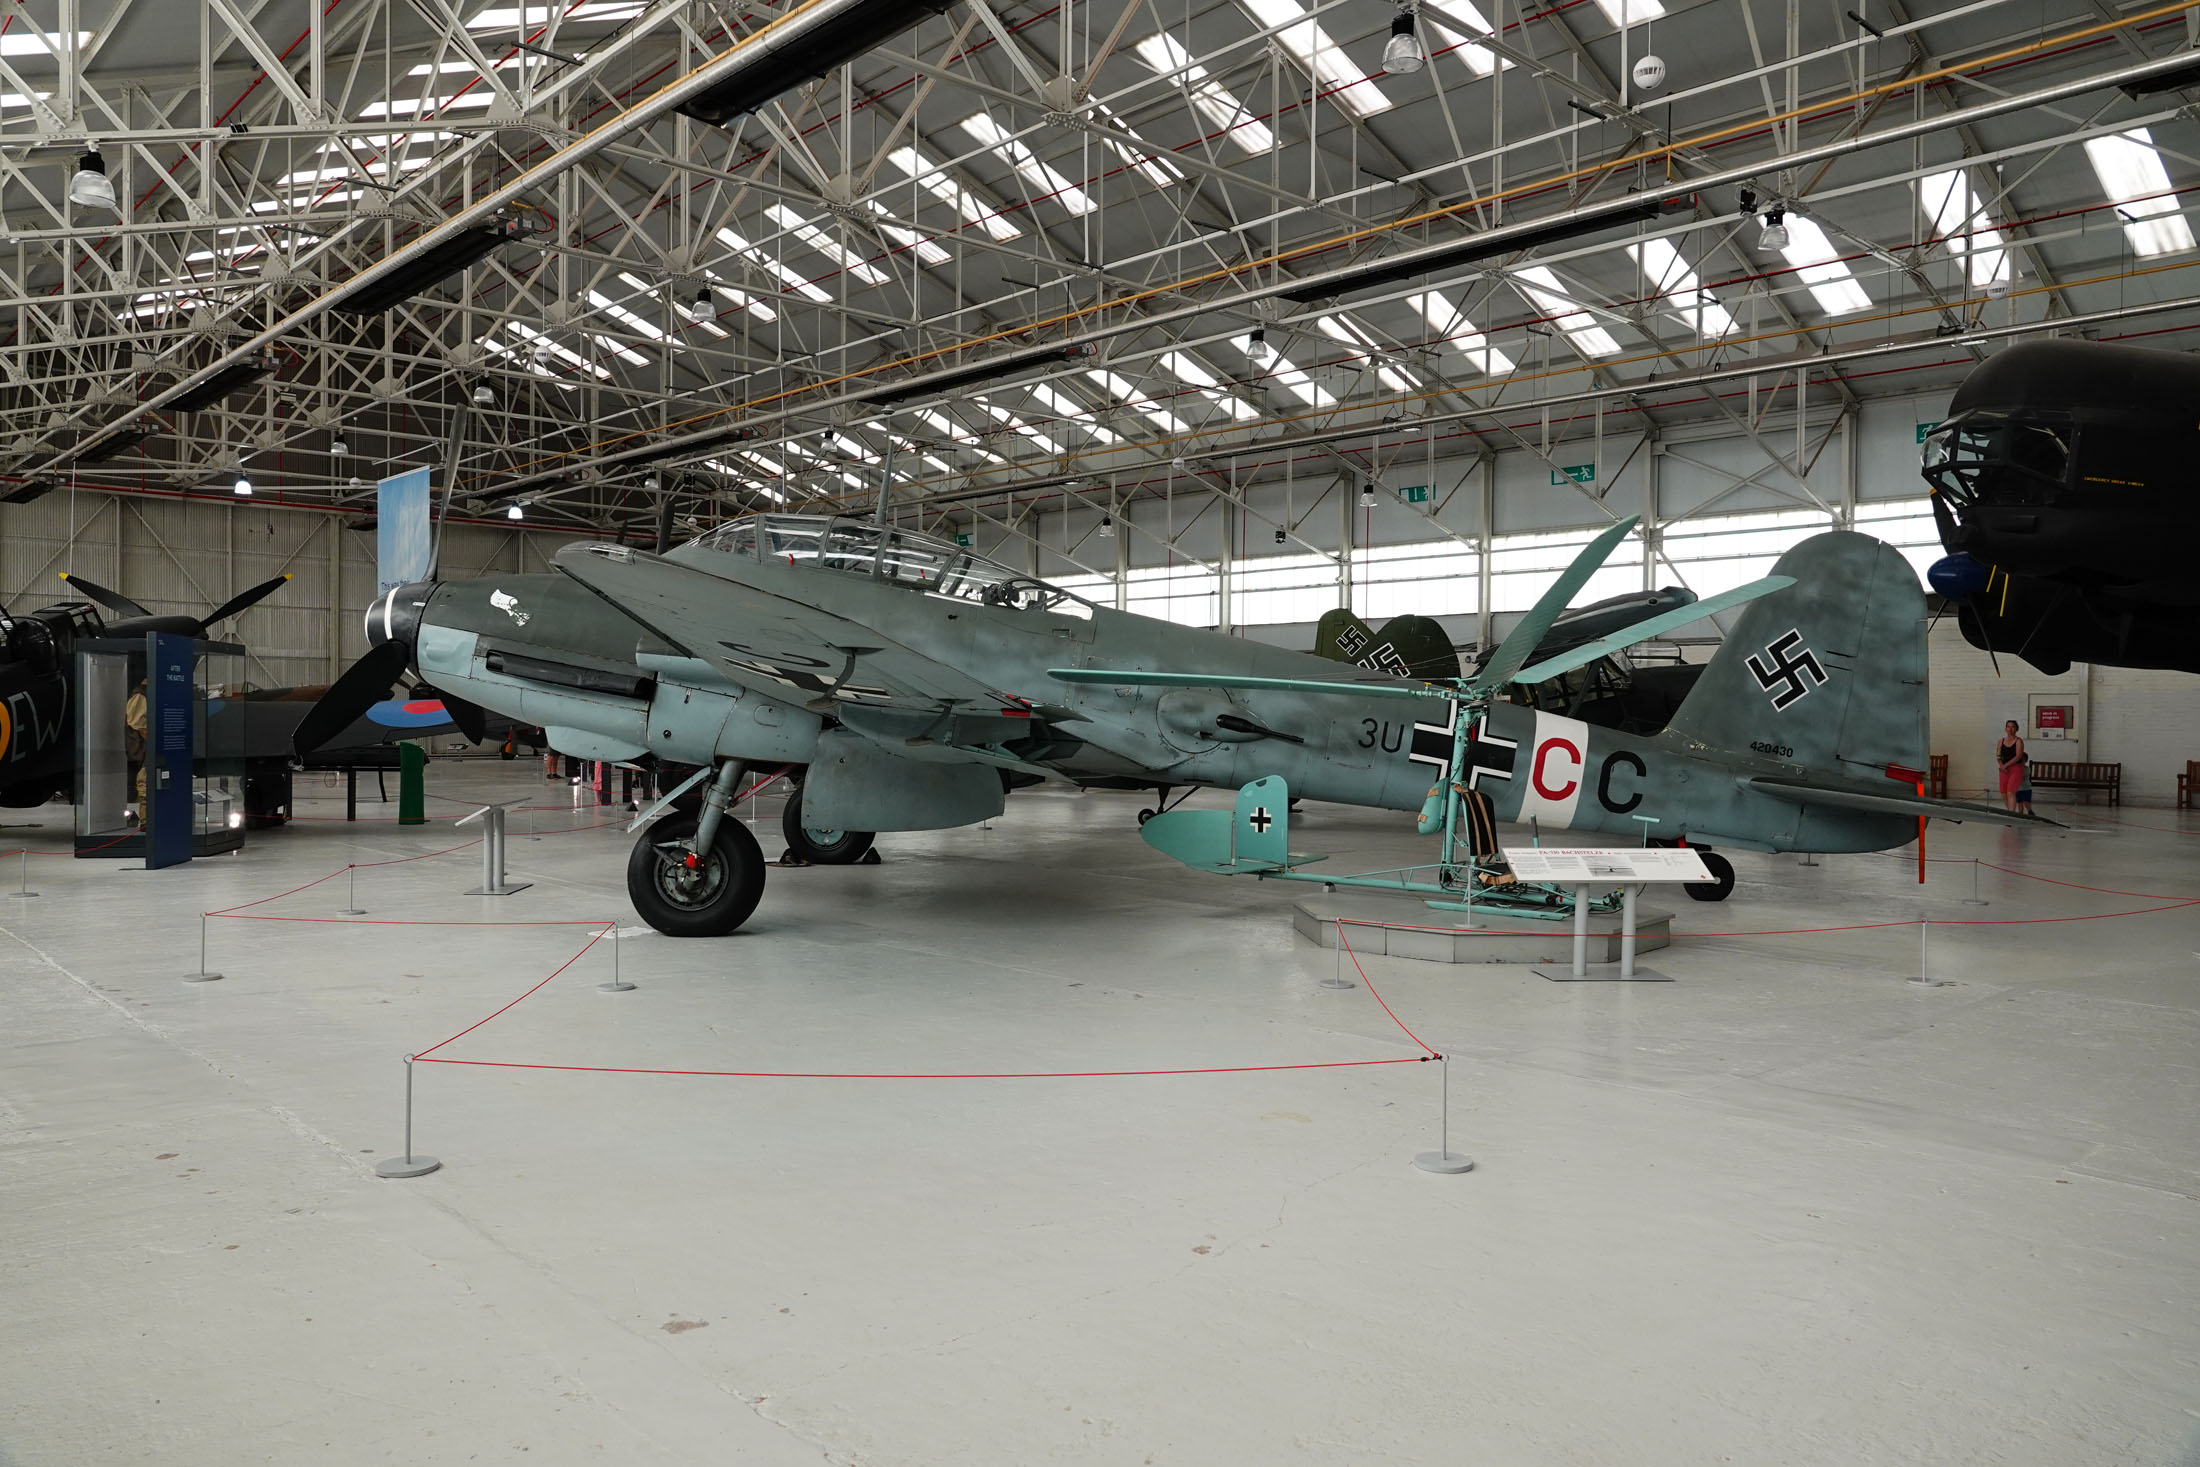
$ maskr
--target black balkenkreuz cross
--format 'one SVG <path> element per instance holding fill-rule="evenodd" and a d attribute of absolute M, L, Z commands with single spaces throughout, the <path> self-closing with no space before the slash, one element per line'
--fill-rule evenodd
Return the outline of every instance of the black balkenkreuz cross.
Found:
<path fill-rule="evenodd" d="M 1275 822 L 1265 806 L 1255 808 L 1248 818 L 1248 822 L 1258 834 L 1265 834 L 1266 830 Z"/>
<path fill-rule="evenodd" d="M 1761 688 L 1771 693 L 1777 684 L 1781 690 L 1773 694 L 1772 703 L 1776 711 L 1781 711 L 1807 695 L 1815 685 L 1824 685 L 1829 679 L 1813 653 L 1805 647 L 1798 656 L 1790 657 L 1789 653 L 1802 639 L 1800 631 L 1792 628 L 1766 646 L 1763 656 L 1770 659 L 1769 666 L 1756 655 L 1749 656 L 1745 664 Z"/>
<path fill-rule="evenodd" d="M 1491 735 L 1486 719 L 1470 738 L 1468 749 L 1469 774 L 1467 783 L 1470 789 L 1478 789 L 1482 776 L 1511 780 L 1514 774 L 1518 744 L 1516 740 L 1504 739 Z"/>
<path fill-rule="evenodd" d="M 1434 766 L 1436 779 L 1440 782 L 1448 775 L 1453 754 L 1458 704 L 1447 704 L 1446 720 L 1440 724 L 1416 722 L 1413 726 L 1408 756 L 1413 761 Z"/>

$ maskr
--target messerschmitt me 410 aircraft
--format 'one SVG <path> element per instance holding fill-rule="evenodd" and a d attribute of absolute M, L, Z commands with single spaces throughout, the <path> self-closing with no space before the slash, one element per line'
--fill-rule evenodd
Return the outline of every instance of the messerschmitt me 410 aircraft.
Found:
<path fill-rule="evenodd" d="M 1470 681 L 1419 682 L 1346 668 L 1323 658 L 1107 609 L 934 537 L 848 519 L 769 514 L 733 521 L 662 555 L 602 542 L 563 547 L 550 573 L 399 585 L 368 609 L 369 649 L 299 728 L 302 751 L 411 669 L 445 692 L 544 728 L 553 748 L 584 758 L 700 765 L 701 806 L 664 816 L 642 833 L 629 859 L 628 890 L 644 920 L 672 935 L 725 934 L 749 918 L 763 891 L 766 862 L 752 834 L 725 814 L 751 764 L 802 771 L 788 828 L 807 832 L 824 859 L 845 859 L 851 833 L 956 827 L 999 815 L 1008 789 L 1045 781 L 1143 788 L 1281 780 L 1292 796 L 1411 812 L 1433 806 L 1425 826 L 1451 823 L 1461 799 L 1486 794 L 1497 818 L 1641 839 L 1646 816 L 1657 838 L 1762 851 L 1867 851 L 1907 842 L 1920 815 L 2016 822 L 2024 817 L 1917 795 L 1925 754 L 1923 593 L 1897 552 L 1860 534 L 1823 534 L 1791 550 L 1768 578 L 1566 652 L 1569 667 L 1743 601 L 1753 601 L 1667 730 L 1639 739 L 1497 700 L 1509 682 L 1556 676 L 1559 665 L 1522 666 L 1545 632 L 1634 521 L 1600 535 Z M 1279 850 L 1281 802 L 1245 811 L 1249 846 Z M 1255 872 L 1293 865 L 1287 855 L 1202 865 Z"/>

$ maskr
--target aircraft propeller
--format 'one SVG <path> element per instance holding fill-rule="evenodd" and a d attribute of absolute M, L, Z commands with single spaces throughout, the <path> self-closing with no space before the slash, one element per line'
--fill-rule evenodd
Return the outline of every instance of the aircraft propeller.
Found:
<path fill-rule="evenodd" d="M 293 735 L 293 747 L 300 756 L 308 755 L 332 740 L 379 703 L 389 697 L 407 670 L 412 651 L 404 642 L 390 641 L 371 647 L 328 688 L 300 722 Z M 478 705 L 417 682 L 412 689 L 415 698 L 439 700 L 463 736 L 476 743 L 487 736 L 487 716 Z"/>
<path fill-rule="evenodd" d="M 289 573 L 277 575 L 234 596 L 202 617 L 188 615 L 162 616 L 149 611 L 131 598 L 70 572 L 61 572 L 60 579 L 124 619 L 173 624 L 174 630 L 204 637 L 209 628 L 253 606 L 293 579 Z M 116 625 L 108 630 L 128 634 L 131 628 Z"/>

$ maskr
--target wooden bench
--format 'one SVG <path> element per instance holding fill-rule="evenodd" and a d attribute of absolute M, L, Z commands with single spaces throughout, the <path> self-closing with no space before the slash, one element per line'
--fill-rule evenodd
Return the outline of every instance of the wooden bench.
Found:
<path fill-rule="evenodd" d="M 1930 754 L 1929 759 L 1929 793 L 1933 798 L 1948 799 L 1948 790 L 1949 756 L 1945 754 Z"/>
<path fill-rule="evenodd" d="M 2036 790 L 2043 788 L 2069 788 L 2089 793 L 2095 790 L 2105 791 L 2110 805 L 2120 805 L 2121 764 L 2065 761 L 2044 761 L 2033 759 L 2028 765 L 2028 783 Z"/>
<path fill-rule="evenodd" d="M 2184 771 L 2177 776 L 2177 808 L 2184 809 L 2192 808 L 2192 800 L 2195 793 L 2200 793 L 2200 760 L 2188 760 Z"/>

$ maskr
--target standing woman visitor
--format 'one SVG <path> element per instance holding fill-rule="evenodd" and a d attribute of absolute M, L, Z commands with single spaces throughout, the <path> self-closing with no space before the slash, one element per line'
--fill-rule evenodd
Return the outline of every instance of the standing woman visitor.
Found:
<path fill-rule="evenodd" d="M 2027 790 L 2027 758 L 2024 741 L 2019 734 L 2019 724 L 2014 720 L 2007 720 L 2003 737 L 1996 745 L 1996 754 L 1999 766 L 1999 787 L 2006 809 L 2015 812 L 2019 810 L 2019 792 Z"/>

